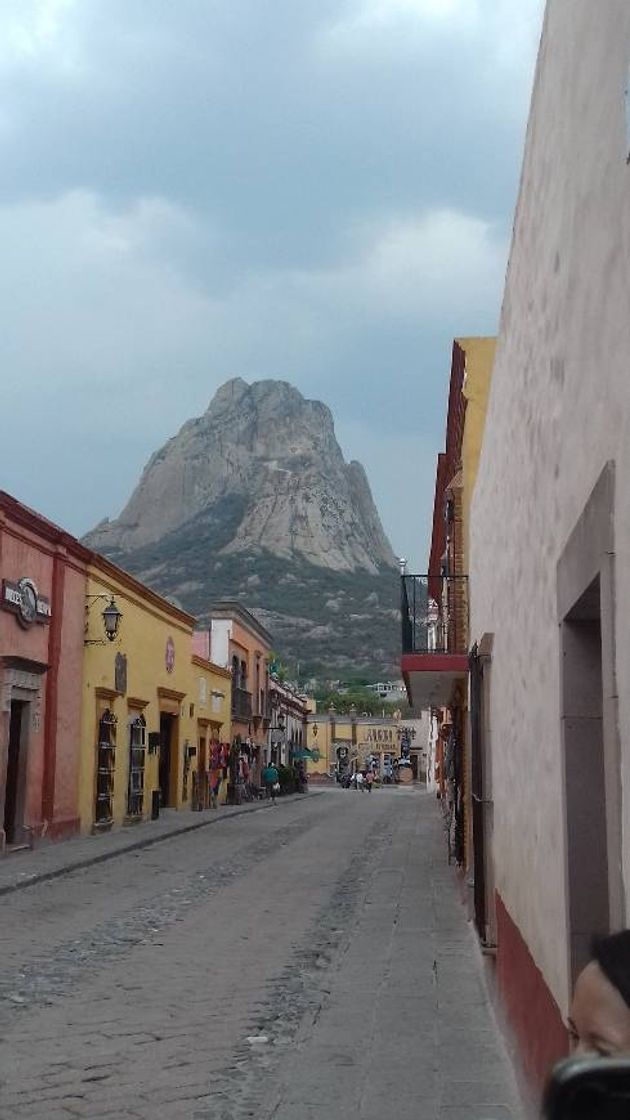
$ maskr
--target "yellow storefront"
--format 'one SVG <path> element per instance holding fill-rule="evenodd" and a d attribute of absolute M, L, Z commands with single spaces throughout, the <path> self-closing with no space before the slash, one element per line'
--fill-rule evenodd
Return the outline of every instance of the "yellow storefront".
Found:
<path fill-rule="evenodd" d="M 212 808 L 211 788 L 216 788 L 219 803 L 225 803 L 228 783 L 229 748 L 231 740 L 231 700 L 232 678 L 230 671 L 213 664 L 195 653 L 191 659 L 192 691 L 196 690 L 197 740 L 197 753 L 193 770 L 193 808 Z"/>
<path fill-rule="evenodd" d="M 309 712 L 307 723 L 307 749 L 316 756 L 307 760 L 308 779 L 316 781 L 334 779 L 336 775 L 346 770 L 355 771 L 373 765 L 380 774 L 400 756 L 400 721 L 396 717 L 383 718 L 329 712 L 321 713 Z"/>
<path fill-rule="evenodd" d="M 82 739 L 80 785 L 80 817 L 82 833 L 147 820 L 160 807 L 177 809 L 205 803 L 203 794 L 212 741 L 230 741 L 231 682 L 228 673 L 192 655 L 193 617 L 171 604 L 108 561 L 95 555 L 88 571 L 82 718 Z M 109 611 L 116 627 L 116 634 L 105 635 L 104 609 Z"/>

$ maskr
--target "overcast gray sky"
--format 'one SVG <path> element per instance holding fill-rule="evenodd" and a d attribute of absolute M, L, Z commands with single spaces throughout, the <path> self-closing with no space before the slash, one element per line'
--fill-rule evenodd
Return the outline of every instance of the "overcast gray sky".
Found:
<path fill-rule="evenodd" d="M 542 21 L 542 0 L 0 0 L 0 355 L 3 389 L 0 435 L 0 486 L 79 536 L 104 516 L 117 516 L 149 455 L 192 416 L 203 412 L 217 387 L 229 377 L 282 378 L 331 406 L 344 455 L 363 462 L 393 550 L 425 568 L 436 454 L 442 443 L 452 338 L 496 331 L 537 44 Z"/>

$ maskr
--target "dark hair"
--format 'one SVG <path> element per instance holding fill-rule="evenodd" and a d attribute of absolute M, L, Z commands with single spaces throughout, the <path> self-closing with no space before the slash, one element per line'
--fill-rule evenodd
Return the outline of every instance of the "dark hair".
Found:
<path fill-rule="evenodd" d="M 626 1003 L 630 1008 L 630 930 L 624 930 L 609 936 L 594 939 L 592 945 L 592 957 L 597 963 L 609 982 L 615 987 Z"/>

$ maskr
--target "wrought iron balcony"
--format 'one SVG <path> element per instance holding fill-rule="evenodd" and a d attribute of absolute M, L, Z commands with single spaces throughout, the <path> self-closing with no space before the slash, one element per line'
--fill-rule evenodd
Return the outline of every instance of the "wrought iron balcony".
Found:
<path fill-rule="evenodd" d="M 404 574 L 401 579 L 402 654 L 468 654 L 468 576 L 437 576 Z"/>
<path fill-rule="evenodd" d="M 231 713 L 233 718 L 249 720 L 252 716 L 252 694 L 244 689 L 233 687 L 232 692 Z"/>

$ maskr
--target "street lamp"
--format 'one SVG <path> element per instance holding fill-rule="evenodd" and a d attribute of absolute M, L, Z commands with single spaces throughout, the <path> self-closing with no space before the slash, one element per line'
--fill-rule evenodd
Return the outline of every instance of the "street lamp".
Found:
<path fill-rule="evenodd" d="M 122 615 L 112 595 L 109 605 L 105 607 L 102 613 L 106 637 L 110 642 L 116 639 L 119 628 Z"/>
<path fill-rule="evenodd" d="M 85 638 L 84 645 L 105 645 L 105 638 L 91 639 L 87 637 L 89 630 L 89 614 L 91 606 L 98 600 L 110 600 L 101 614 L 103 621 L 105 637 L 109 642 L 113 642 L 118 635 L 121 620 L 123 616 L 117 605 L 113 596 L 105 593 L 100 593 L 86 596 Z"/>

